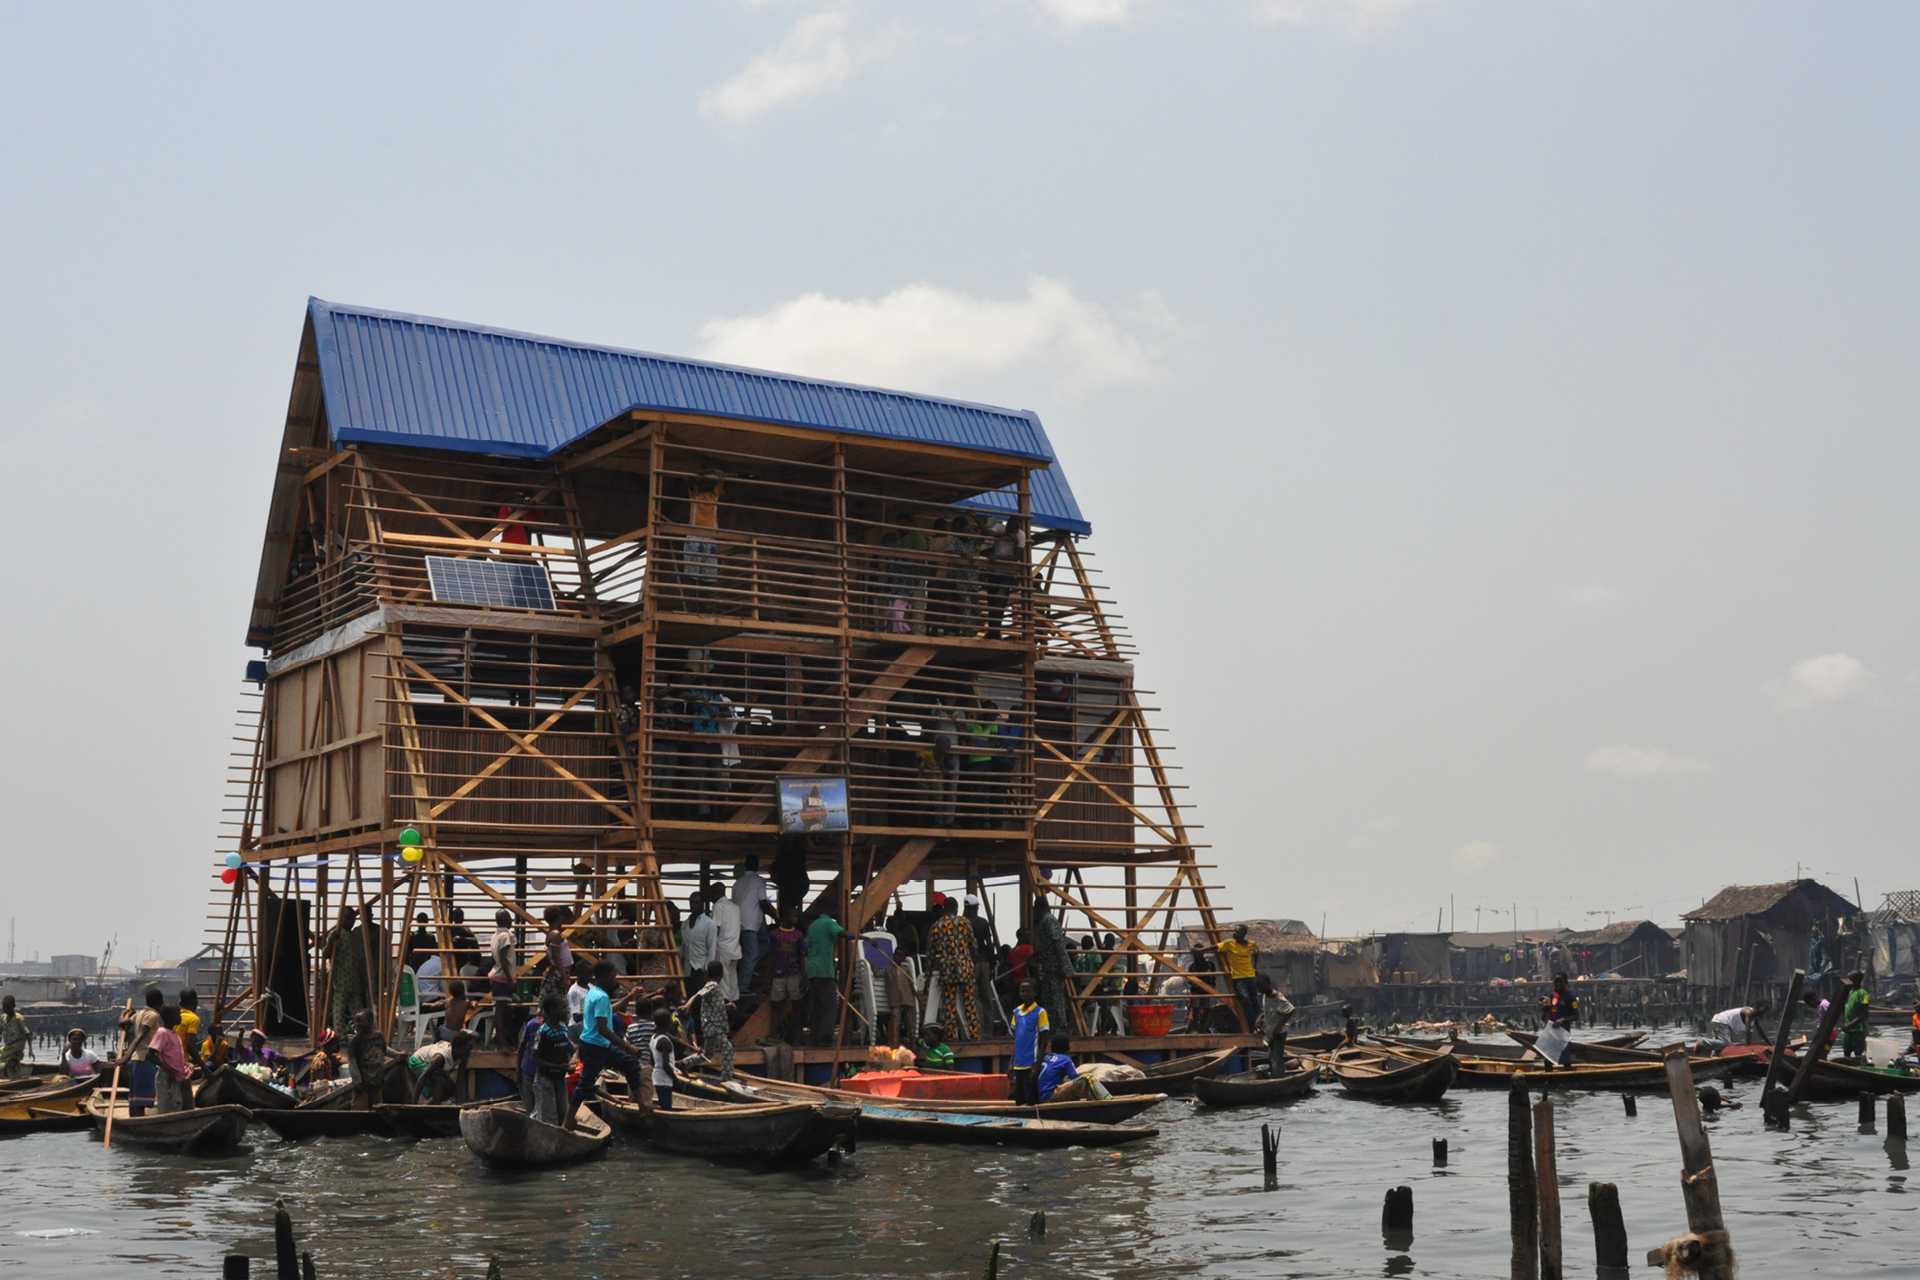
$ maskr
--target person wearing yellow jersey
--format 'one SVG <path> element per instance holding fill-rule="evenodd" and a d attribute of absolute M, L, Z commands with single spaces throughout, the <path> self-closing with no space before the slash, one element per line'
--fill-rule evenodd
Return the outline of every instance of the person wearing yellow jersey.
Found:
<path fill-rule="evenodd" d="M 1257 946 L 1249 941 L 1247 925 L 1242 924 L 1235 927 L 1232 938 L 1218 944 L 1216 948 L 1228 980 L 1241 1006 L 1248 1026 L 1252 1026 L 1259 1018 L 1260 997 L 1256 984 L 1255 958 L 1258 950 Z"/>
<path fill-rule="evenodd" d="M 178 1033 L 186 1059 L 191 1064 L 199 1063 L 202 1059 L 204 1044 L 202 1033 L 202 1023 L 197 1011 L 197 992 L 190 986 L 181 991 L 178 1004 L 179 1014 Z"/>

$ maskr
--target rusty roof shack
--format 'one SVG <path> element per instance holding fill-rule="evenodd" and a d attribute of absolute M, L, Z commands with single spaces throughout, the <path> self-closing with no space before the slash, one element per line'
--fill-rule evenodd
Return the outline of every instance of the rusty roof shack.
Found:
<path fill-rule="evenodd" d="M 1649 919 L 1616 921 L 1594 930 L 1566 932 L 1560 941 L 1576 959 L 1580 974 L 1596 976 L 1609 975 L 1627 978 L 1660 978 L 1672 972 L 1679 966 L 1679 947 L 1668 931 Z"/>
<path fill-rule="evenodd" d="M 1729 886 L 1698 908 L 1684 914 L 1685 930 L 1681 949 L 1690 985 L 1723 991 L 1729 1004 L 1781 997 L 1794 969 L 1845 971 L 1855 954 L 1838 955 L 1843 923 L 1851 934 L 1858 908 L 1848 899 L 1812 879 L 1802 879 L 1766 885 Z M 1825 966 L 1809 965 L 1816 929 L 1822 940 Z"/>

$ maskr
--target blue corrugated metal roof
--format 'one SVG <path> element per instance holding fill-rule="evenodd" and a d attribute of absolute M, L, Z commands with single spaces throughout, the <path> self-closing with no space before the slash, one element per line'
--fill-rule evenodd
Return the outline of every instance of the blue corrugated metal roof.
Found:
<path fill-rule="evenodd" d="M 308 299 L 329 428 L 335 442 L 392 444 L 543 458 L 634 409 L 680 411 L 981 450 L 1051 464 L 1032 478 L 1034 517 L 1037 524 L 1078 533 L 1090 531 L 1035 413 L 579 343 L 418 316 Z M 997 511 L 1015 509 L 1011 491 L 983 495 L 972 504 Z"/>

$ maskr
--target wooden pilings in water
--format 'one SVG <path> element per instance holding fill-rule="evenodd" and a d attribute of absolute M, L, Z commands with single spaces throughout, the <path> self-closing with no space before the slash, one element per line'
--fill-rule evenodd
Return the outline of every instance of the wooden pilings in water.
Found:
<path fill-rule="evenodd" d="M 1624 1114 L 1628 1117 L 1637 1117 L 1637 1101 L 1634 1095 L 1630 1093 L 1623 1093 Z"/>
<path fill-rule="evenodd" d="M 1413 1193 L 1409 1186 L 1403 1185 L 1387 1190 L 1383 1204 L 1382 1221 L 1383 1242 L 1387 1248 L 1401 1250 L 1410 1248 L 1413 1237 Z"/>
<path fill-rule="evenodd" d="M 1512 1237 L 1511 1280 L 1539 1280 L 1539 1247 L 1537 1201 L 1531 1119 L 1527 1091 L 1517 1080 L 1509 1092 L 1509 1126 L 1508 1139 L 1510 1228 Z"/>
<path fill-rule="evenodd" d="M 1278 1125 L 1262 1124 L 1261 1133 L 1264 1175 L 1267 1189 L 1276 1189 L 1278 1185 L 1277 1162 L 1279 1131 Z"/>
<path fill-rule="evenodd" d="M 1613 1183 L 1589 1183 L 1588 1202 L 1595 1243 L 1596 1261 L 1602 1276 L 1627 1273 L 1628 1267 L 1629 1245 L 1617 1188 Z"/>
<path fill-rule="evenodd" d="M 1541 1280 L 1563 1280 L 1561 1219 L 1555 1142 L 1554 1105 L 1550 1099 L 1544 1097 L 1534 1106 L 1532 1116 L 1534 1136 Z"/>
<path fill-rule="evenodd" d="M 1891 1094 L 1887 1100 L 1887 1135 L 1889 1142 L 1896 1142 L 1904 1143 L 1907 1139 L 1905 1100 L 1901 1094 Z"/>
<path fill-rule="evenodd" d="M 1781 1010 L 1775 1038 L 1761 1095 L 1761 1105 L 1766 1122 L 1781 1127 L 1788 1125 L 1787 1098 L 1776 1095 L 1776 1085 L 1783 1075 L 1787 1046 L 1790 1040 L 1792 1023 L 1799 1004 L 1805 979 L 1805 970 L 1795 969 L 1792 974 L 1787 999 Z"/>
<path fill-rule="evenodd" d="M 1433 1164 L 1435 1168 L 1446 1167 L 1448 1163 L 1448 1140 L 1443 1138 L 1432 1139 L 1432 1148 Z"/>
<path fill-rule="evenodd" d="M 1681 1187 L 1688 1220 L 1688 1233 L 1648 1253 L 1648 1265 L 1668 1265 L 1675 1262 L 1707 1280 L 1730 1280 L 1734 1273 L 1734 1257 L 1719 1198 L 1710 1145 L 1702 1121 L 1691 1070 L 1684 1048 L 1669 1049 L 1665 1062 L 1682 1158 Z"/>

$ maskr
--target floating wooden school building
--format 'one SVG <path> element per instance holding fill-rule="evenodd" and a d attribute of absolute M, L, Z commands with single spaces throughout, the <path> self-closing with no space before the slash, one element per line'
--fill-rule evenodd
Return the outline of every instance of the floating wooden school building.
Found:
<path fill-rule="evenodd" d="M 1175 774 L 1133 676 L 1132 649 L 1082 541 L 1091 531 L 1035 414 L 569 342 L 310 299 L 301 336 L 246 640 L 264 655 L 249 667 L 229 818 L 244 870 L 221 888 L 215 925 L 254 977 L 223 984 L 221 1013 L 299 1035 L 340 1019 L 334 971 L 368 973 L 372 1004 L 390 1021 L 409 945 L 456 959 L 504 908 L 532 951 L 561 907 L 576 955 L 610 957 L 630 974 L 678 978 L 674 906 L 708 875 L 754 853 L 784 891 L 861 929 L 930 887 L 1017 885 L 1022 918 L 1044 897 L 1072 932 L 1116 936 L 1074 1001 L 1120 973 L 1182 973 L 1181 934 L 1223 935 Z M 932 750 L 947 725 L 965 735 L 955 757 Z M 398 856 L 408 827 L 422 836 L 420 862 Z M 358 913 L 352 933 L 334 931 L 343 907 Z"/>

